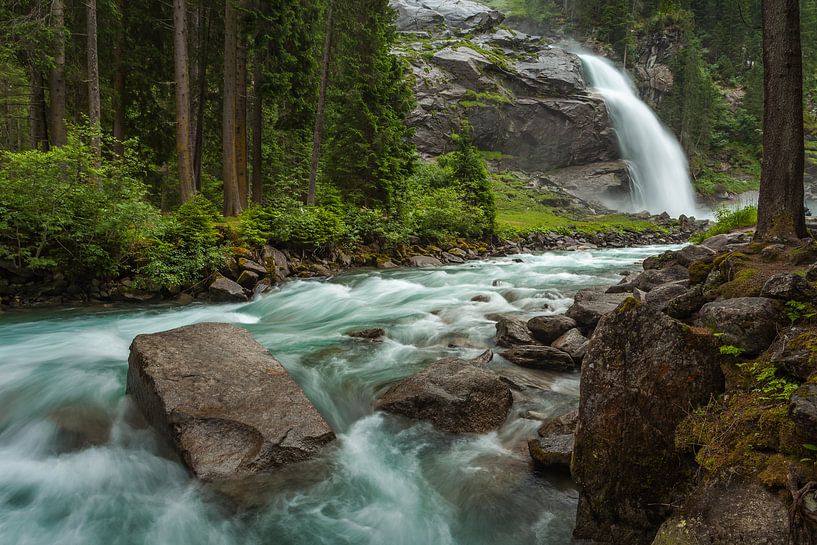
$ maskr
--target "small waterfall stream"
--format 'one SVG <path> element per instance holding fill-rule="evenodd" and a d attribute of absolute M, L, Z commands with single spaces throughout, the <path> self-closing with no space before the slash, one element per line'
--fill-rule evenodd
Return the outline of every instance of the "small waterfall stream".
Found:
<path fill-rule="evenodd" d="M 697 212 L 694 195 L 688 172 L 688 164 L 684 153 L 677 139 L 659 120 L 654 113 L 637 95 L 629 78 L 604 58 L 588 54 L 579 54 L 587 77 L 594 89 L 604 98 L 616 130 L 622 156 L 629 163 L 633 185 L 633 211 L 647 210 L 652 213 L 666 212 L 675 217 L 682 214 L 693 215 Z"/>

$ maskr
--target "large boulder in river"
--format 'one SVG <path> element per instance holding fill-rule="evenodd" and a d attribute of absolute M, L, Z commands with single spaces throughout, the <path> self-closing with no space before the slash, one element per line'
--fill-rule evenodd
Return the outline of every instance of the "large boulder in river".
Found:
<path fill-rule="evenodd" d="M 540 345 L 524 345 L 516 346 L 501 354 L 504 358 L 513 363 L 522 367 L 540 370 L 555 371 L 568 371 L 576 369 L 576 364 L 569 354 L 553 347 Z"/>
<path fill-rule="evenodd" d="M 575 328 L 577 325 L 576 321 L 569 317 L 560 315 L 554 316 L 538 316 L 530 319 L 527 323 L 527 327 L 535 338 L 540 342 L 550 345 L 552 343 L 568 331 Z"/>
<path fill-rule="evenodd" d="M 741 349 L 746 356 L 755 356 L 766 350 L 777 337 L 782 308 L 782 304 L 771 299 L 760 297 L 743 297 L 707 303 L 699 311 L 699 318 L 703 325 L 723 334 L 722 340 L 725 345 L 732 345 Z"/>
<path fill-rule="evenodd" d="M 675 431 L 678 424 L 691 410 L 706 403 L 723 390 L 718 339 L 702 328 L 692 328 L 667 316 L 652 306 L 630 299 L 613 313 L 604 316 L 596 328 L 583 363 L 579 415 L 574 454 L 573 472 L 580 492 L 575 537 L 601 543 L 641 545 L 650 543 L 658 527 L 669 514 L 668 506 L 679 500 L 680 486 L 694 470 L 694 463 L 675 447 Z"/>
<path fill-rule="evenodd" d="M 192 473 L 203 481 L 224 484 L 248 478 L 291 463 L 304 461 L 317 455 L 334 437 L 332 430 L 287 371 L 247 331 L 228 324 L 203 323 L 135 338 L 131 347 L 127 380 L 127 391 L 146 419 L 177 452 Z"/>
<path fill-rule="evenodd" d="M 413 419 L 430 421 L 437 429 L 453 433 L 485 433 L 497 429 L 504 423 L 513 401 L 510 389 L 498 375 L 484 366 L 493 357 L 489 351 L 476 360 L 444 359 L 431 364 L 424 370 L 392 386 L 376 403 L 376 408 Z"/>
<path fill-rule="evenodd" d="M 518 345 L 530 345 L 535 343 L 528 328 L 526 323 L 520 319 L 509 316 L 499 316 L 496 325 L 496 341 L 498 346 L 509 348 Z"/>
<path fill-rule="evenodd" d="M 208 288 L 209 297 L 212 302 L 246 302 L 248 298 L 243 286 L 223 276 L 218 276 Z"/>
<path fill-rule="evenodd" d="M 630 295 L 625 293 L 605 293 L 606 288 L 602 287 L 581 290 L 577 293 L 574 299 L 574 304 L 567 310 L 567 316 L 573 319 L 580 325 L 586 327 L 595 327 L 601 317 L 615 310 Z"/>

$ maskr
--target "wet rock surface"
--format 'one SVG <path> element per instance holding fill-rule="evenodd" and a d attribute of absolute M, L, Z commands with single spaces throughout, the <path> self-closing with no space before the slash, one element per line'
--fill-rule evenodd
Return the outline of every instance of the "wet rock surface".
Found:
<path fill-rule="evenodd" d="M 781 314 L 782 308 L 779 303 L 767 298 L 759 297 L 741 297 L 708 303 L 702 307 L 699 313 L 699 319 L 703 325 L 723 334 L 722 340 L 724 344 L 735 346 L 743 350 L 747 356 L 756 356 L 768 348 L 777 336 L 778 328 L 781 324 Z"/>
<path fill-rule="evenodd" d="M 146 419 L 166 442 L 171 445 L 194 475 L 203 481 L 222 484 L 271 471 L 286 465 L 307 460 L 316 456 L 335 438 L 332 430 L 280 363 L 255 341 L 247 331 L 230 325 L 204 323 L 150 335 L 140 335 L 133 341 L 129 361 L 127 392 Z"/>

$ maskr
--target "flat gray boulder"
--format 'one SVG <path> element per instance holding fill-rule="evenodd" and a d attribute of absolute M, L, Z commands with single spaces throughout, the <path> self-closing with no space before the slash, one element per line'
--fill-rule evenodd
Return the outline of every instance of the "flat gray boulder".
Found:
<path fill-rule="evenodd" d="M 519 319 L 508 316 L 499 316 L 496 325 L 496 341 L 498 346 L 509 348 L 518 345 L 530 345 L 535 343 L 535 342 L 525 322 Z"/>
<path fill-rule="evenodd" d="M 540 342 L 550 345 L 552 343 L 568 331 L 576 327 L 577 325 L 576 321 L 569 317 L 560 315 L 554 316 L 538 316 L 531 319 L 527 322 L 527 327 L 535 338 Z"/>
<path fill-rule="evenodd" d="M 566 315 L 576 321 L 579 325 L 589 327 L 595 327 L 601 318 L 603 316 L 613 311 L 626 299 L 631 295 L 624 293 L 605 293 L 605 288 L 593 288 L 581 290 L 576 294 L 573 305 L 567 311 Z"/>
<path fill-rule="evenodd" d="M 427 256 L 414 256 L 409 258 L 408 262 L 411 267 L 425 268 L 428 267 L 438 267 L 443 265 L 441 261 L 435 257 Z"/>
<path fill-rule="evenodd" d="M 817 302 L 817 291 L 806 278 L 789 272 L 784 272 L 773 275 L 769 278 L 764 285 L 761 291 L 761 296 L 786 301 L 792 300 L 802 302 Z"/>
<path fill-rule="evenodd" d="M 552 468 L 556 467 L 565 469 L 569 469 L 570 467 L 576 437 L 572 434 L 554 435 L 530 439 L 528 443 L 529 452 L 534 462 L 541 467 L 548 468 Z"/>
<path fill-rule="evenodd" d="M 282 365 L 245 330 L 228 324 L 203 323 L 154 334 L 137 336 L 131 346 L 126 390 L 151 426 L 176 450 L 192 473 L 202 481 L 223 484 L 245 479 L 293 463 L 311 459 L 336 437 L 330 427 Z"/>
<path fill-rule="evenodd" d="M 510 388 L 498 375 L 484 366 L 493 356 L 489 350 L 476 360 L 444 359 L 431 364 L 424 370 L 392 386 L 376 403 L 376 409 L 418 420 L 430 421 L 437 429 L 453 433 L 484 433 L 498 429 L 505 421 L 513 401 Z"/>
<path fill-rule="evenodd" d="M 589 340 L 581 333 L 579 329 L 574 328 L 566 332 L 552 343 L 552 347 L 567 353 L 577 362 L 581 362 L 587 351 Z"/>
<path fill-rule="evenodd" d="M 501 13 L 482 4 L 468 0 L 391 0 L 390 4 L 398 12 L 397 28 L 401 31 L 420 31 L 431 30 L 444 26 L 457 30 L 488 30 L 501 23 L 504 17 Z"/>
<path fill-rule="evenodd" d="M 535 345 L 525 345 L 521 346 L 516 346 L 502 354 L 505 359 L 519 366 L 533 369 L 551 371 L 568 371 L 573 370 L 577 367 L 571 356 L 567 353 L 549 346 Z"/>

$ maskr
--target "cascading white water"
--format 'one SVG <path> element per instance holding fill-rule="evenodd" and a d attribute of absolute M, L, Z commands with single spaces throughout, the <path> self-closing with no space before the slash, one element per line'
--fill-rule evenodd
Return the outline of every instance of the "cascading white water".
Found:
<path fill-rule="evenodd" d="M 585 73 L 593 87 L 604 99 L 614 124 L 623 158 L 629 163 L 633 185 L 633 201 L 634 211 L 647 210 L 653 213 L 667 212 L 674 217 L 684 214 L 693 216 L 696 211 L 695 199 L 688 172 L 688 165 L 684 152 L 674 135 L 662 125 L 654 113 L 637 95 L 629 78 L 604 58 L 587 54 L 578 54 L 584 65 Z"/>

